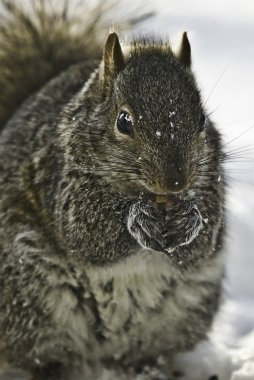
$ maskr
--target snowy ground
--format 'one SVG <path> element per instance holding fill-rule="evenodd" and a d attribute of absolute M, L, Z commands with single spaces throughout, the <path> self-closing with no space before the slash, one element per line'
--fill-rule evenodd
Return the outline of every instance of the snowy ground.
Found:
<path fill-rule="evenodd" d="M 227 142 L 238 136 L 254 124 L 253 108 L 254 104 L 253 90 L 254 86 L 254 2 L 250 0 L 233 2 L 229 0 L 216 0 L 209 2 L 198 0 L 157 0 L 151 2 L 153 8 L 157 9 L 158 14 L 152 22 L 152 29 L 163 36 L 168 35 L 173 43 L 180 31 L 187 30 L 192 45 L 194 69 L 205 100 L 208 98 L 207 107 L 209 112 L 214 110 L 213 117 Z M 193 352 L 177 358 L 175 365 L 176 369 L 185 369 L 188 375 L 177 378 L 183 380 L 205 380 L 216 374 L 220 380 L 254 380 L 254 215 L 254 126 L 226 147 L 228 151 L 237 148 L 249 149 L 245 146 L 252 144 L 251 151 L 246 151 L 238 158 L 227 164 L 227 171 L 231 178 L 227 204 L 229 227 L 226 249 L 227 259 L 227 275 L 225 281 L 225 302 L 214 324 L 213 330 L 210 335 L 210 342 L 203 343 Z"/>

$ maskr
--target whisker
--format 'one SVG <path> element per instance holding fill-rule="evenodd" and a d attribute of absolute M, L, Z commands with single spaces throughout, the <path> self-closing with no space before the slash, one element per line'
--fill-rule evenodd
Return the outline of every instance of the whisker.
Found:
<path fill-rule="evenodd" d="M 142 177 L 137 177 L 133 178 L 128 178 L 127 180 L 127 178 L 116 180 L 110 181 L 110 184 L 113 184 L 126 182 L 133 181 L 142 180 Z"/>
<path fill-rule="evenodd" d="M 222 110 L 223 109 L 223 105 L 224 107 L 227 103 L 227 101 L 225 101 L 223 102 L 218 105 L 212 110 L 207 114 L 207 117 L 209 117 L 219 110 Z"/>
<path fill-rule="evenodd" d="M 223 77 L 228 68 L 232 61 L 232 59 L 230 59 L 230 60 L 226 65 L 222 72 L 216 81 L 209 94 L 208 95 L 208 96 L 204 104 L 205 105 L 206 105 L 212 94 L 219 83 Z"/>
<path fill-rule="evenodd" d="M 208 159 L 213 155 L 217 153 L 217 156 L 219 151 L 227 146 L 236 140 L 241 137 L 254 127 L 254 124 L 253 124 L 244 131 L 229 141 L 221 145 L 217 148 L 205 154 L 194 161 L 194 164 L 196 164 L 200 162 L 204 162 L 203 160 L 208 158 Z M 227 157 L 227 153 L 229 156 L 229 152 L 224 152 L 223 150 L 220 154 L 219 152 L 219 159 L 225 158 L 224 159 L 224 161 Z M 235 148 L 236 152 L 238 150 L 244 149 L 248 152 L 249 146 L 248 144 L 247 149 L 244 148 L 246 147 Z M 232 153 L 234 150 L 233 148 Z M 252 145 L 252 144 L 250 145 L 251 147 Z"/>
<path fill-rule="evenodd" d="M 239 138 L 246 134 L 246 133 L 254 127 L 254 124 L 252 124 L 252 125 L 248 127 L 248 128 L 238 135 L 224 144 L 223 145 L 222 144 L 220 148 L 223 148 L 235 141 Z"/>

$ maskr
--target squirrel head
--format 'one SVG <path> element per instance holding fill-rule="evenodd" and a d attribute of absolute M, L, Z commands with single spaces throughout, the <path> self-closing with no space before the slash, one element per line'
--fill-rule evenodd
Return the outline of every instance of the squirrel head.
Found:
<path fill-rule="evenodd" d="M 181 46 L 178 54 L 174 54 L 168 44 L 146 40 L 142 41 L 135 41 L 132 45 L 127 59 L 124 55 L 116 33 L 110 33 L 105 46 L 103 59 L 99 74 L 101 100 L 92 117 L 96 124 L 93 129 L 100 129 L 99 139 L 93 138 L 93 147 L 100 166 L 106 163 L 108 169 L 107 173 L 100 172 L 108 178 L 118 179 L 122 186 L 143 188 L 153 193 L 177 193 L 186 190 L 190 187 L 196 176 L 194 162 L 205 148 L 205 118 L 200 95 L 195 79 L 191 71 L 191 48 L 186 33 L 183 34 Z"/>

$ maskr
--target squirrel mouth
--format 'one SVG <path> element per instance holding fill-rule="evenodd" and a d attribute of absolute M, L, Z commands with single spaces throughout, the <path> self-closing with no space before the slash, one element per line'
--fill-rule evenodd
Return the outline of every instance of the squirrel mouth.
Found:
<path fill-rule="evenodd" d="M 170 194 L 153 194 L 152 198 L 151 199 L 154 206 L 157 210 L 164 211 L 174 206 L 179 203 L 180 199 L 174 195 Z"/>

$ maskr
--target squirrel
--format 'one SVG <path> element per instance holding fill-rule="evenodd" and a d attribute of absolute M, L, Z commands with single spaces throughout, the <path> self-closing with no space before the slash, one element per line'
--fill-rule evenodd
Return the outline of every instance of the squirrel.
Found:
<path fill-rule="evenodd" d="M 133 379 L 148 367 L 158 369 L 166 379 L 170 379 L 172 358 L 178 352 L 189 350 L 206 337 L 221 300 L 221 287 L 224 270 L 223 241 L 225 234 L 224 200 L 225 186 L 222 164 L 223 148 L 219 132 L 207 114 L 191 66 L 191 48 L 187 33 L 183 33 L 179 51 L 174 53 L 168 42 L 139 37 L 124 47 L 115 31 L 110 32 L 102 49 L 98 40 L 100 23 L 96 24 L 96 16 L 88 26 L 73 33 L 73 25 L 64 12 L 55 14 L 48 10 L 43 2 L 36 2 L 37 13 L 26 13 L 15 1 L 4 0 L 5 12 L 0 22 L 0 75 L 1 79 L 0 112 L 1 133 L 0 138 L 0 338 L 6 365 L 2 378 L 15 368 L 24 371 L 30 380 L 97 380 L 107 370 L 111 379 Z"/>

